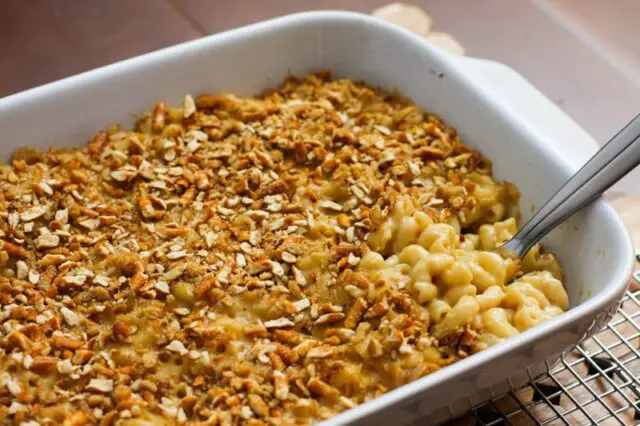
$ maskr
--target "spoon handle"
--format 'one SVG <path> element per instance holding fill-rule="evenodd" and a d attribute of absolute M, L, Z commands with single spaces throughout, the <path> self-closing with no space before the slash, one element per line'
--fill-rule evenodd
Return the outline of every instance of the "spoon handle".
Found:
<path fill-rule="evenodd" d="M 595 199 L 633 169 L 640 163 L 640 115 L 638 115 L 609 141 L 545 203 L 513 238 L 500 248 L 509 250 L 520 257 L 524 256 L 529 249 L 550 231 L 562 222 Z"/>

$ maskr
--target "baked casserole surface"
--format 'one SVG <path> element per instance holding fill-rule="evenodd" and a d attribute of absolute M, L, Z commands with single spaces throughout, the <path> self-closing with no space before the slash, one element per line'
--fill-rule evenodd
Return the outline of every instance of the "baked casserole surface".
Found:
<path fill-rule="evenodd" d="M 143 425 L 182 424 L 222 425 L 305 424 L 325 419 L 446 366 L 561 313 L 569 307 L 560 267 L 553 256 L 537 246 L 521 261 L 503 258 L 492 251 L 516 232 L 518 192 L 512 184 L 493 180 L 490 161 L 462 143 L 455 129 L 396 94 L 320 73 L 301 78 L 289 77 L 281 87 L 248 99 L 230 94 L 186 96 L 182 106 L 174 109 L 161 102 L 139 118 L 133 131 L 115 127 L 100 132 L 82 149 L 41 151 L 25 148 L 15 153 L 10 165 L 0 166 L 0 423 L 30 425 L 62 424 Z"/>

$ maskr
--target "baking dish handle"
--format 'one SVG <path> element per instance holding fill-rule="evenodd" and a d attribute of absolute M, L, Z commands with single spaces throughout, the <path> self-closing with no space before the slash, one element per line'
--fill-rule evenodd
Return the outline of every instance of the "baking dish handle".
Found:
<path fill-rule="evenodd" d="M 516 71 L 503 64 L 488 60 L 465 57 L 455 57 L 454 61 L 465 70 L 467 75 L 476 82 L 493 97 L 509 107 L 510 111 L 518 116 L 531 126 L 532 130 L 540 135 L 561 158 L 577 170 L 598 150 L 598 145 L 592 137 L 588 134 L 559 108 Z"/>

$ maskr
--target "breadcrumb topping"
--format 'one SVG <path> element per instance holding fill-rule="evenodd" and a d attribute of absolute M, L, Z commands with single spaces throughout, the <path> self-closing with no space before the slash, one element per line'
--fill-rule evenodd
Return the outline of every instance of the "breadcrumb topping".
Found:
<path fill-rule="evenodd" d="M 287 79 L 281 87 L 247 99 L 231 94 L 186 96 L 182 107 L 172 108 L 161 101 L 138 119 L 134 130 L 115 128 L 98 132 L 85 147 L 68 151 L 21 149 L 0 170 L 0 423 L 25 424 L 221 424 L 304 424 L 327 418 L 468 356 L 476 336 L 466 328 L 453 336 L 434 338 L 427 309 L 404 287 L 382 287 L 360 262 L 372 250 L 371 235 L 385 222 L 396 202 L 407 197 L 435 223 L 454 223 L 462 230 L 477 230 L 479 226 L 515 216 L 518 196 L 513 185 L 492 180 L 490 162 L 476 151 L 462 144 L 455 130 L 399 96 L 344 79 L 332 80 L 327 72 Z M 386 256 L 394 249 L 388 246 L 375 248 Z"/>

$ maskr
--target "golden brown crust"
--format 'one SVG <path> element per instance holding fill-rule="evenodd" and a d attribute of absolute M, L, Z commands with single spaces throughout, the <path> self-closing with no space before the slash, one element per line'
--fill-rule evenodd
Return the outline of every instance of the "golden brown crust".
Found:
<path fill-rule="evenodd" d="M 195 422 L 202 424 L 303 424 L 326 418 L 460 359 L 460 346 L 471 345 L 471 334 L 441 347 L 429 334 L 429 319 L 404 289 L 381 294 L 367 276 L 354 270 L 371 246 L 366 242 L 402 195 L 409 195 L 423 212 L 436 222 L 458 221 L 465 230 L 502 219 L 510 212 L 491 213 L 496 202 L 513 209 L 518 195 L 509 184 L 492 181 L 489 160 L 461 144 L 455 130 L 406 101 L 348 80 L 331 80 L 327 73 L 287 79 L 282 87 L 255 98 L 221 95 L 186 96 L 183 108 L 171 108 L 161 102 L 138 120 L 135 131 L 115 129 L 98 132 L 85 148 L 69 151 L 20 149 L 10 165 L 0 167 L 0 319 L 0 419 L 15 423 L 37 421 L 41 424 L 151 424 Z M 495 189 L 492 200 L 475 197 L 479 180 Z M 384 254 L 392 247 L 377 247 Z"/>

